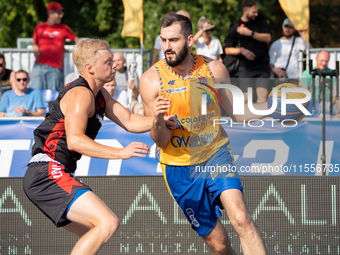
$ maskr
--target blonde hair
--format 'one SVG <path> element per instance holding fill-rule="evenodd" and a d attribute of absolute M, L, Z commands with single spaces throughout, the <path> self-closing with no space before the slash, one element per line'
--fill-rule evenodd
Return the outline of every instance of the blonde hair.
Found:
<path fill-rule="evenodd" d="M 205 16 L 201 16 L 199 20 L 198 21 L 197 26 L 198 30 L 199 28 L 203 28 L 203 26 L 206 22 L 210 24 L 213 24 L 209 21 L 211 20 L 208 20 Z"/>
<path fill-rule="evenodd" d="M 82 40 L 77 44 L 76 45 L 73 50 L 73 60 L 78 70 L 84 70 L 84 66 L 87 62 L 93 64 L 96 62 L 99 57 L 100 56 L 97 56 L 98 51 L 103 50 L 110 50 L 108 42 L 104 40 L 100 39 L 90 39 L 86 40 Z"/>
<path fill-rule="evenodd" d="M 21 73 L 23 73 L 27 75 L 27 78 L 29 78 L 29 76 L 28 72 L 22 69 L 19 70 L 15 72 L 15 76 L 16 78 L 16 74 Z"/>

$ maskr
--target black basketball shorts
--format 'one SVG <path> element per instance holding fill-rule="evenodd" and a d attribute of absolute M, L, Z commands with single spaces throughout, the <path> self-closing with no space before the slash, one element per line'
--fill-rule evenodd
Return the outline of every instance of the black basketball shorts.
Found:
<path fill-rule="evenodd" d="M 54 162 L 33 162 L 35 163 L 30 163 L 24 177 L 23 185 L 24 191 L 27 197 L 58 227 L 67 225 L 70 221 L 62 217 L 68 206 L 73 199 L 77 191 L 83 189 L 90 189 L 89 187 L 69 173 L 65 172 L 65 167 L 58 163 Z"/>

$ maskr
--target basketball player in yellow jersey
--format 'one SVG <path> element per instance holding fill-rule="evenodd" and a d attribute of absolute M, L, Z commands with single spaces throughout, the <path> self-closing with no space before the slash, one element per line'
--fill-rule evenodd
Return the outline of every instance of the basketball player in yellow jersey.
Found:
<path fill-rule="evenodd" d="M 230 84 L 228 72 L 221 62 L 201 56 L 191 55 L 190 50 L 193 43 L 192 26 L 190 20 L 181 15 L 173 15 L 161 19 L 161 33 L 162 47 L 166 58 L 158 62 L 143 74 L 140 80 L 140 90 L 145 109 L 146 115 L 154 117 L 154 121 L 151 136 L 158 148 L 157 153 L 162 168 L 165 181 L 169 191 L 180 207 L 195 231 L 202 237 L 209 246 L 213 254 L 236 254 L 231 247 L 227 232 L 219 219 L 221 215 L 220 210 L 225 208 L 232 225 L 239 236 L 244 254 L 266 254 L 264 243 L 260 233 L 252 220 L 244 202 L 241 183 L 236 171 L 229 174 L 198 170 L 208 167 L 235 167 L 230 150 L 228 136 L 221 125 L 213 127 L 212 120 L 221 116 L 217 102 L 219 101 L 234 121 L 240 121 L 258 118 L 245 107 L 246 111 L 244 116 L 234 116 L 232 106 L 232 95 L 230 91 L 221 88 L 215 96 L 211 92 L 217 91 L 214 87 L 217 78 L 222 79 L 224 84 Z M 164 121 L 164 116 L 176 115 L 179 126 L 175 129 L 169 131 Z M 207 91 L 209 95 L 206 113 L 201 112 L 201 98 Z M 262 110 L 266 109 L 266 103 L 256 105 L 256 108 Z"/>

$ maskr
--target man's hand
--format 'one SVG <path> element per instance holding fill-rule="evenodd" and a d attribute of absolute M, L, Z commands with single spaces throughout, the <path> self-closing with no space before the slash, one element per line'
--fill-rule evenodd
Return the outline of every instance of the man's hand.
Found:
<path fill-rule="evenodd" d="M 246 36 L 252 36 L 252 30 L 251 30 L 248 28 L 244 26 L 239 26 L 236 31 L 241 35 Z"/>
<path fill-rule="evenodd" d="M 252 61 L 256 58 L 256 55 L 251 51 L 247 49 L 243 48 L 241 54 L 249 60 Z"/>
<path fill-rule="evenodd" d="M 160 123 L 164 121 L 164 117 L 166 112 L 167 112 L 169 107 L 170 107 L 170 100 L 162 96 L 158 96 L 155 101 L 153 105 L 153 112 L 155 117 L 156 123 Z"/>
<path fill-rule="evenodd" d="M 17 107 L 13 110 L 17 113 L 25 115 L 26 113 L 26 111 L 23 107 L 19 106 Z"/>
<path fill-rule="evenodd" d="M 165 116 L 164 118 L 167 128 L 171 129 L 169 130 L 176 129 L 178 127 L 178 123 L 177 118 L 173 115 L 171 116 Z"/>
<path fill-rule="evenodd" d="M 285 72 L 284 70 L 280 68 L 274 68 L 276 67 L 272 68 L 272 72 L 278 76 L 280 78 L 288 77 L 287 76 L 286 70 Z"/>
<path fill-rule="evenodd" d="M 202 31 L 203 30 L 204 31 L 208 31 L 216 27 L 214 26 L 216 25 L 213 25 L 207 22 L 206 21 L 203 25 Z"/>
<path fill-rule="evenodd" d="M 132 142 L 132 143 L 128 145 L 122 149 L 122 153 L 121 158 L 124 159 L 128 159 L 132 157 L 139 157 L 143 158 L 150 153 L 150 149 L 149 146 L 143 143 L 139 142 Z"/>

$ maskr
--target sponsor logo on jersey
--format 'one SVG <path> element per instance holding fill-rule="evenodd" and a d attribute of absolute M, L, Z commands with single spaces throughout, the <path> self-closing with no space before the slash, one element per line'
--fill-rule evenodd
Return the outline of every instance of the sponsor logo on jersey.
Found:
<path fill-rule="evenodd" d="M 184 87 L 172 89 L 168 89 L 167 88 L 166 93 L 170 94 L 171 93 L 176 93 L 183 92 L 188 90 L 187 86 Z"/>
<path fill-rule="evenodd" d="M 167 83 L 170 85 L 174 85 L 175 84 L 175 80 L 171 80 Z"/>

